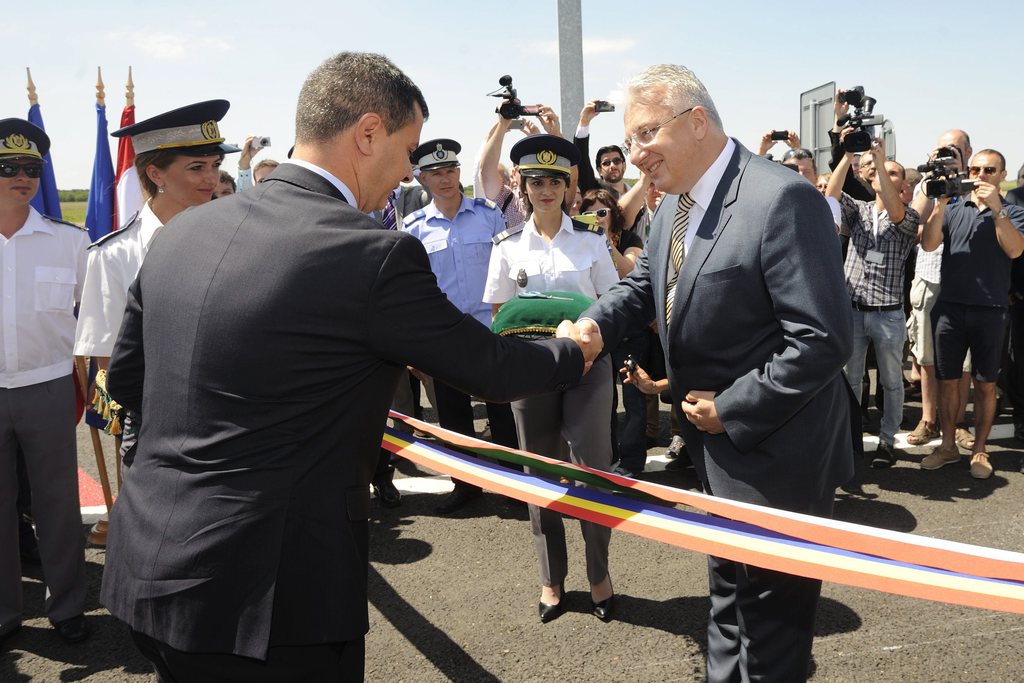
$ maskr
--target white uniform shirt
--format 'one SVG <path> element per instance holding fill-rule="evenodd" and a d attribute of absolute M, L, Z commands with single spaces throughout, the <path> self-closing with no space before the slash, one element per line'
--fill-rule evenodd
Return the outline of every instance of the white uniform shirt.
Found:
<path fill-rule="evenodd" d="M 492 249 L 483 299 L 485 303 L 505 303 L 523 291 L 560 291 L 578 293 L 594 298 L 607 292 L 609 288 L 619 280 L 603 234 L 573 229 L 571 218 L 563 214 L 560 228 L 554 239 L 549 243 L 536 229 L 532 216 L 524 225 L 523 230 L 503 240 Z M 521 271 L 526 279 L 525 287 L 518 284 Z"/>
<path fill-rule="evenodd" d="M 83 288 L 74 347 L 74 356 L 111 357 L 126 307 L 128 289 L 138 274 L 150 244 L 163 225 L 146 203 L 133 221 L 116 232 L 102 238 L 90 247 L 88 253 L 88 267 Z"/>
<path fill-rule="evenodd" d="M 45 218 L 31 207 L 23 227 L 8 240 L 0 234 L 0 316 L 2 323 L 0 334 L 0 388 L 16 388 L 37 384 L 70 375 L 73 369 L 72 350 L 75 329 L 74 304 L 79 300 L 86 271 L 86 252 L 89 241 L 88 233 L 78 228 Z"/>

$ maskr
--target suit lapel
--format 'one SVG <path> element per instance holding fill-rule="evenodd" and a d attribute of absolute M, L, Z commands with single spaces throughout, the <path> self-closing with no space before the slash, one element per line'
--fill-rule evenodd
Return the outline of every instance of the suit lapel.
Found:
<path fill-rule="evenodd" d="M 672 320 L 668 322 L 669 334 L 674 333 L 692 296 L 695 281 L 732 216 L 731 206 L 735 202 L 742 176 L 751 154 L 736 141 L 736 147 L 695 235 L 695 238 L 686 254 L 676 289 Z"/>

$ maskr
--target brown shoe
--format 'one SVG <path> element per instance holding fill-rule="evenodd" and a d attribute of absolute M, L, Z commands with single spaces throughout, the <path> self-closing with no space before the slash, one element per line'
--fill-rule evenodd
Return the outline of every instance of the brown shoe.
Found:
<path fill-rule="evenodd" d="M 988 454 L 983 453 L 973 453 L 970 465 L 970 473 L 973 478 L 980 479 L 986 479 L 992 476 L 993 472 L 993 468 L 989 461 Z"/>
<path fill-rule="evenodd" d="M 923 445 L 940 436 L 940 431 L 937 425 L 922 419 L 911 433 L 906 438 L 908 444 L 913 445 Z"/>
<path fill-rule="evenodd" d="M 955 433 L 955 441 L 958 447 L 967 450 L 972 449 L 975 441 L 975 439 L 968 429 L 961 427 L 957 427 Z"/>
<path fill-rule="evenodd" d="M 933 450 L 931 454 L 923 458 L 920 465 L 922 469 L 931 470 L 935 470 L 940 468 L 947 464 L 959 462 L 961 457 L 959 451 L 954 447 L 947 450 L 941 445 Z"/>

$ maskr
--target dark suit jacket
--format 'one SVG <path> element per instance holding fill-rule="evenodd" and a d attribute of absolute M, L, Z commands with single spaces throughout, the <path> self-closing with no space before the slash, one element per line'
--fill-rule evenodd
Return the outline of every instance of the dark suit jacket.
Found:
<path fill-rule="evenodd" d="M 130 292 L 126 315 L 109 371 L 109 391 L 124 405 L 143 414 L 138 452 L 112 513 L 101 601 L 135 629 L 180 650 L 231 653 L 261 659 L 270 645 L 312 644 L 361 638 L 369 626 L 366 599 L 368 490 L 390 401 L 408 363 L 461 390 L 497 401 L 560 388 L 579 379 L 584 362 L 576 345 L 567 339 L 530 343 L 499 337 L 452 306 L 438 288 L 421 242 L 400 231 L 388 231 L 343 200 L 339 192 L 318 174 L 284 163 L 269 180 L 249 191 L 181 213 L 162 230 Z"/>
<path fill-rule="evenodd" d="M 753 155 L 738 144 L 683 264 L 670 321 L 665 321 L 665 297 L 671 227 L 678 196 L 665 196 L 653 221 L 650 240 L 634 271 L 583 314 L 599 323 L 607 348 L 613 348 L 626 330 L 656 317 L 667 358 L 668 375 L 674 396 L 682 397 L 691 389 L 718 391 L 715 404 L 727 432 L 710 436 L 683 422 L 684 437 L 700 476 L 714 495 L 794 510 L 807 509 L 853 475 L 848 386 L 842 372 L 852 347 L 852 311 L 846 289 L 834 225 L 826 202 L 810 183 L 777 164 Z"/>
<path fill-rule="evenodd" d="M 1017 187 L 1008 191 L 1003 202 L 1020 206 L 1024 206 L 1024 187 Z"/>

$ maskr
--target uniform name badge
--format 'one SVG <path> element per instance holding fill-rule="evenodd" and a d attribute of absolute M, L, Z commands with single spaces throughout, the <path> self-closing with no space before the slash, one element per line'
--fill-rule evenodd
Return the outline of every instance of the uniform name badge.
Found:
<path fill-rule="evenodd" d="M 865 261 L 870 264 L 877 265 L 881 265 L 884 261 L 884 257 L 882 252 L 874 250 L 867 250 L 865 257 Z"/>

